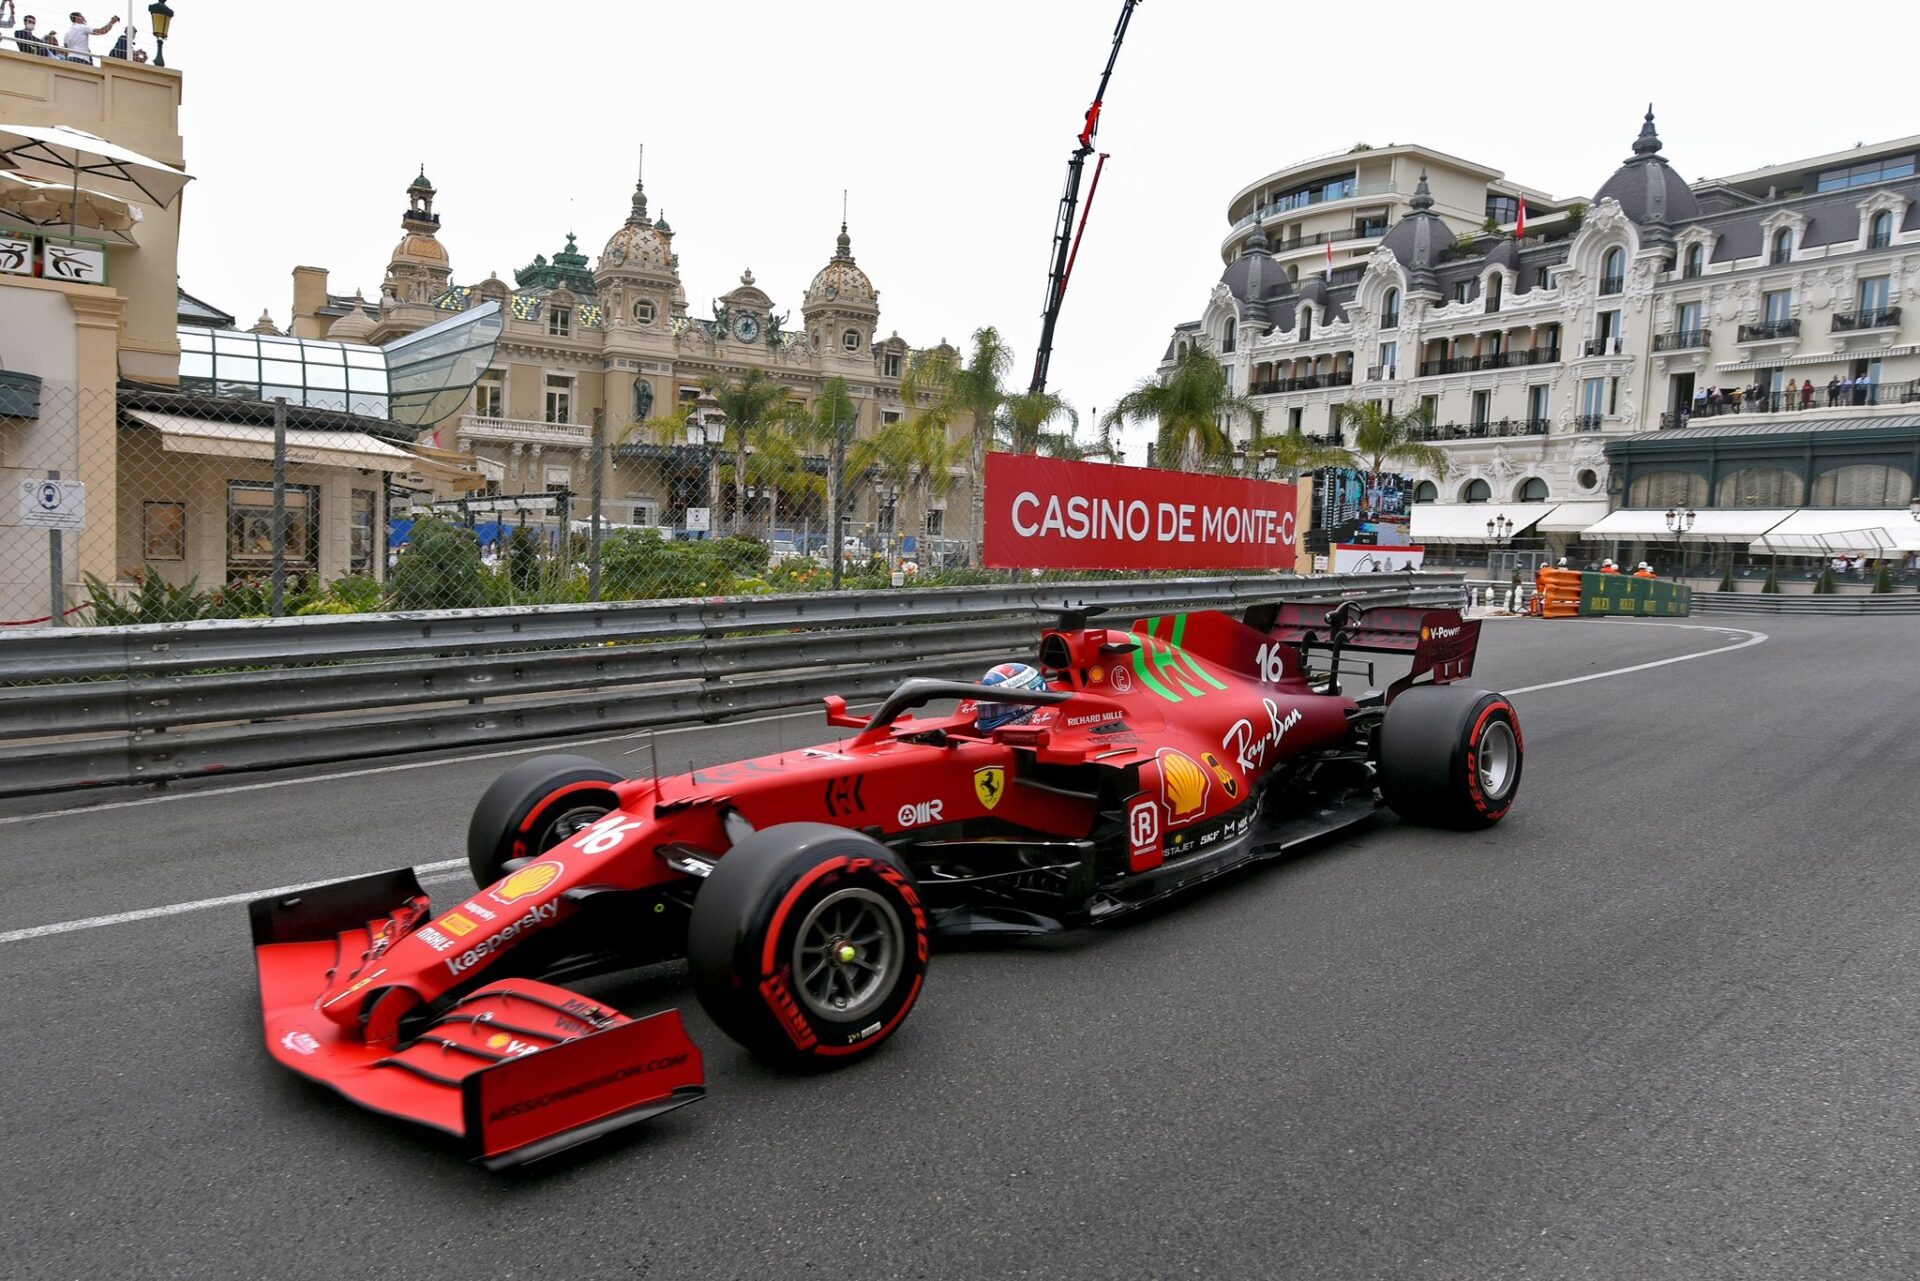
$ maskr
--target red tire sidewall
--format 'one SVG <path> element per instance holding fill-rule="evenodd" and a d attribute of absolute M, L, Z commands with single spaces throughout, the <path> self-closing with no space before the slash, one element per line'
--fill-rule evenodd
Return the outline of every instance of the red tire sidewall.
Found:
<path fill-rule="evenodd" d="M 1473 723 L 1464 741 L 1465 785 L 1470 804 L 1478 815 L 1489 823 L 1497 821 L 1508 813 L 1517 797 L 1524 758 L 1524 743 L 1516 710 L 1504 697 L 1492 696 L 1476 710 Z M 1516 749 L 1514 776 L 1503 797 L 1496 801 L 1486 795 L 1481 785 L 1479 766 L 1479 750 L 1487 727 L 1497 721 L 1504 721 L 1513 734 Z"/>
<path fill-rule="evenodd" d="M 892 1035 L 914 1006 L 925 980 L 931 937 L 927 912 L 911 877 L 888 859 L 840 853 L 804 869 L 782 893 L 767 896 L 771 906 L 764 923 L 747 937 L 737 962 L 741 975 L 752 976 L 759 999 L 798 1055 L 826 1063 L 870 1052 Z M 890 904 L 900 923 L 904 955 L 902 971 L 893 990 L 870 1017 L 858 1023 L 836 1023 L 816 1017 L 793 993 L 790 961 L 795 938 L 811 904 L 841 888 L 854 886 L 877 892 Z"/>

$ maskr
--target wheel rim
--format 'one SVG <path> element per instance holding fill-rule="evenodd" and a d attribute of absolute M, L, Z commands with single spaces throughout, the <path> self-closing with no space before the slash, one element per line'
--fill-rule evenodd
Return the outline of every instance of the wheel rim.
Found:
<path fill-rule="evenodd" d="M 900 921 L 892 905 L 877 892 L 852 886 L 826 896 L 807 913 L 794 938 L 792 963 L 797 996 L 813 1015 L 834 1022 L 854 1021 L 868 1016 L 884 1001 L 894 985 L 904 951 Z"/>
<path fill-rule="evenodd" d="M 1510 726 L 1502 720 L 1489 722 L 1483 732 L 1477 750 L 1477 766 L 1481 791 L 1491 800 L 1503 799 L 1511 787 L 1516 772 L 1519 752 L 1517 742 Z"/>
<path fill-rule="evenodd" d="M 535 853 L 542 852 L 574 837 L 611 812 L 609 806 L 579 805 L 562 811 L 544 826 L 544 834 Z"/>

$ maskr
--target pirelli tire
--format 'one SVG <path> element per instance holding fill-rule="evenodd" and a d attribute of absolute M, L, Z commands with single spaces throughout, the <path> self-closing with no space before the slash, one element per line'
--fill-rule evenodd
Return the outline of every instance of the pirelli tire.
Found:
<path fill-rule="evenodd" d="M 687 953 L 693 990 L 706 1012 L 722 1030 L 757 1057 L 786 1069 L 811 1070 L 851 1064 L 876 1052 L 908 1017 L 924 984 L 930 945 L 929 919 L 912 874 L 890 849 L 863 834 L 827 824 L 791 822 L 752 833 L 722 855 L 696 895 L 688 924 Z"/>
<path fill-rule="evenodd" d="M 1408 689 L 1391 703 L 1377 734 L 1378 779 L 1383 798 L 1400 817 L 1414 823 L 1456 829 L 1484 828 L 1500 821 L 1510 811 L 1519 791 L 1525 748 L 1516 710 L 1507 698 L 1495 692 L 1452 686 Z"/>
<path fill-rule="evenodd" d="M 488 886 L 502 877 L 504 864 L 511 859 L 535 856 L 571 837 L 619 806 L 611 785 L 625 781 L 624 776 L 593 759 L 578 755 L 550 754 L 523 761 L 506 770 L 486 789 L 471 815 L 467 840 L 469 864 L 477 886 Z"/>

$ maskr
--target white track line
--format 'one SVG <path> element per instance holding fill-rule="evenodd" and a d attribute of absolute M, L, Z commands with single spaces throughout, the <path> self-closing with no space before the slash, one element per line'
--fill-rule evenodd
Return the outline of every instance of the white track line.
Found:
<path fill-rule="evenodd" d="M 444 766 L 628 740 L 649 734 L 645 730 L 582 739 L 544 740 L 537 745 L 421 761 L 405 762 L 313 775 L 216 787 L 41 812 L 0 817 L 1 826 L 129 808 L 288 787 L 360 777 Z M 659 730 L 658 737 L 804 717 L 820 717 L 823 711 L 818 709 L 724 722 L 717 726 L 701 725 Z"/>
<path fill-rule="evenodd" d="M 90 918 L 0 932 L 0 944 L 235 905 L 255 899 L 293 893 L 331 883 L 322 881 L 253 891 Z M 1639 672 L 1679 662 L 1728 653 L 1768 641 L 1768 635 L 1744 629 L 1687 624 L 1618 620 L 1626 625 L 1674 627 L 1746 636 L 1740 643 L 1596 673 L 1504 691 L 1510 695 L 1529 693 Z M 318 777 L 237 786 L 223 791 L 231 792 L 387 772 L 393 769 L 418 768 L 455 762 L 443 760 L 337 773 Z M 420 877 L 422 884 L 465 878 L 451 869 L 467 867 L 464 858 L 417 865 L 416 871 L 440 874 Z M 111 804 L 63 813 L 75 814 L 168 800 L 181 800 L 206 792 Z M 503 751 L 454 759 L 471 761 L 521 754 L 517 751 Z M 623 735 L 585 742 L 606 742 L 631 736 Z M 787 719 L 780 715 L 760 720 Z M 754 721 L 739 721 L 731 724 L 750 724 Z"/>

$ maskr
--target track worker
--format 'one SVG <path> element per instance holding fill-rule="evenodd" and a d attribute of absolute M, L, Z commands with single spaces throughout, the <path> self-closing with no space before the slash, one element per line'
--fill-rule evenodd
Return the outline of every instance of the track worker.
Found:
<path fill-rule="evenodd" d="M 1648 562 L 1642 561 L 1638 565 L 1633 575 L 1635 577 L 1653 579 L 1658 577 Z"/>
<path fill-rule="evenodd" d="M 1610 558 L 1603 561 L 1599 572 L 1602 574 L 1617 574 L 1620 572 L 1618 566 Z"/>

